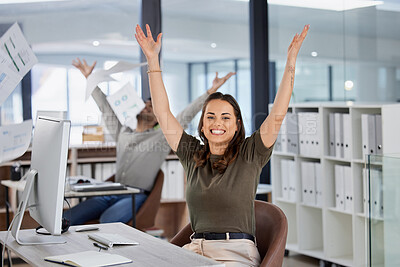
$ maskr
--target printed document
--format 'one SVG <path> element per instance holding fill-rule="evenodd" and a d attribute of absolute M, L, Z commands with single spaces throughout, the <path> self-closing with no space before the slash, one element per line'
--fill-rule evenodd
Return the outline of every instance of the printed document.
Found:
<path fill-rule="evenodd" d="M 107 81 L 115 81 L 115 79 L 110 76 L 112 74 L 126 71 L 148 64 L 146 63 L 141 63 L 135 64 L 127 62 L 121 61 L 117 62 L 114 66 L 107 70 L 99 70 L 95 72 L 88 76 L 87 81 L 85 100 L 87 100 L 90 96 L 93 91 L 99 83 Z"/>
<path fill-rule="evenodd" d="M 0 105 L 4 102 L 13 91 L 20 82 L 22 78 L 10 68 L 10 61 L 8 56 L 1 50 L 0 51 Z"/>
<path fill-rule="evenodd" d="M 11 93 L 26 74 L 38 61 L 32 50 L 24 37 L 20 28 L 17 23 L 14 23 L 4 35 L 0 39 L 0 65 L 1 63 L 0 72 L 0 106 Z"/>
<path fill-rule="evenodd" d="M 22 123 L 3 126 L 0 127 L 0 163 L 12 160 L 19 157 L 25 153 L 29 146 L 31 141 L 32 129 L 32 120 L 27 120 Z"/>
<path fill-rule="evenodd" d="M 145 107 L 143 100 L 139 97 L 131 84 L 127 82 L 127 84 L 114 94 L 107 97 L 107 100 L 112 108 L 121 124 L 129 127 L 132 129 L 136 129 L 137 123 L 136 115 Z"/>

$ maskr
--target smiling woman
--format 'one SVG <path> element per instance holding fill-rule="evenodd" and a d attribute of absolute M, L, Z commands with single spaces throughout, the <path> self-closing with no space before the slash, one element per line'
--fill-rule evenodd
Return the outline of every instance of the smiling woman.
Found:
<path fill-rule="evenodd" d="M 301 34 L 295 35 L 287 51 L 287 65 L 271 112 L 259 129 L 246 139 L 239 105 L 231 95 L 219 93 L 212 93 L 204 103 L 198 129 L 200 137 L 204 144 L 194 137 L 187 134 L 171 112 L 159 65 L 159 53 L 161 49 L 162 32 L 157 35 L 157 41 L 153 39 L 150 27 L 146 24 L 146 35 L 137 24 L 135 37 L 147 59 L 149 80 L 154 112 L 169 145 L 179 158 L 184 168 L 187 177 L 186 198 L 189 210 L 191 225 L 194 232 L 191 243 L 184 246 L 185 248 L 224 263 L 228 266 L 258 266 L 261 259 L 254 241 L 255 230 L 254 201 L 261 170 L 269 160 L 283 118 L 287 111 L 294 84 L 294 78 L 297 55 L 309 29 L 309 25 L 305 26 Z"/>

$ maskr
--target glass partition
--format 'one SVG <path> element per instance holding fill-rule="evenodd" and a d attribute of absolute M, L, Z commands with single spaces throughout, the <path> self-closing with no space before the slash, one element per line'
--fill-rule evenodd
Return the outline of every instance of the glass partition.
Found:
<path fill-rule="evenodd" d="M 400 244 L 400 155 L 381 156 L 375 155 L 369 155 L 367 159 L 365 180 L 364 200 L 366 211 L 366 225 L 367 232 L 366 234 L 368 242 L 367 251 L 367 258 L 368 266 L 400 266 L 400 255 L 398 251 Z"/>
<path fill-rule="evenodd" d="M 345 0 L 323 1 L 284 1 L 268 0 L 269 24 L 269 53 L 270 61 L 276 62 L 276 82 L 278 87 L 282 76 L 282 72 L 286 59 L 287 48 L 294 34 L 300 32 L 304 24 L 310 24 L 309 36 L 305 40 L 299 53 L 296 69 L 295 94 L 291 101 L 298 103 L 308 101 L 400 101 L 399 84 L 400 59 L 399 54 L 400 27 L 394 25 L 399 25 L 400 11 L 400 2 L 396 0 L 374 1 L 356 1 Z M 349 6 L 358 3 L 369 2 L 370 6 Z"/>

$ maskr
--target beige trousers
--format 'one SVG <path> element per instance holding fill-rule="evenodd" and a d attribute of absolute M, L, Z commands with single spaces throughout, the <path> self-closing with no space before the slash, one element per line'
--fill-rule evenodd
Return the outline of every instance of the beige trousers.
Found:
<path fill-rule="evenodd" d="M 224 263 L 228 267 L 250 266 L 254 267 L 259 266 L 260 262 L 260 256 L 256 246 L 251 240 L 243 239 L 219 240 L 192 239 L 192 242 L 182 247 L 186 249 L 209 258 L 211 258 L 219 262 Z"/>

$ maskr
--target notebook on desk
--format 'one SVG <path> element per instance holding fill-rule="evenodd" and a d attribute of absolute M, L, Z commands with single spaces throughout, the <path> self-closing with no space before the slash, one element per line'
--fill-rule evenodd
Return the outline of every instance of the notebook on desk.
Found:
<path fill-rule="evenodd" d="M 95 234 L 88 234 L 89 238 L 98 242 L 111 248 L 115 245 L 139 245 L 139 243 L 135 241 L 129 239 L 125 237 L 118 234 L 102 233 L 97 233 Z"/>
<path fill-rule="evenodd" d="M 70 266 L 108 266 L 129 263 L 133 262 L 132 260 L 127 258 L 120 255 L 108 253 L 92 251 L 85 251 L 76 253 L 62 255 L 45 257 L 47 258 L 43 259 L 46 261 L 58 263 Z"/>

